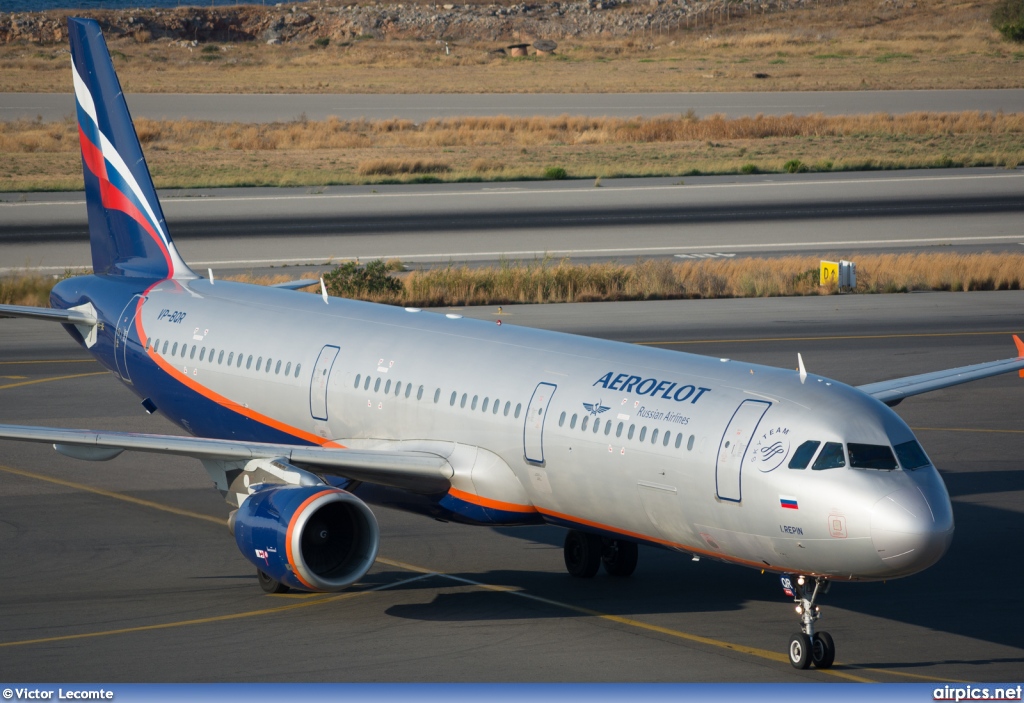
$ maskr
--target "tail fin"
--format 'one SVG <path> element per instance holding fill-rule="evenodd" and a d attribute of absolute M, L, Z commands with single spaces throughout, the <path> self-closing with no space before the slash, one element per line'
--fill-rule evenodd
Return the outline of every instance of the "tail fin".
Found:
<path fill-rule="evenodd" d="M 68 17 L 74 83 L 94 273 L 101 274 L 156 278 L 192 278 L 196 277 L 179 256 L 169 235 L 161 208 L 117 77 L 99 26 L 95 20 Z"/>

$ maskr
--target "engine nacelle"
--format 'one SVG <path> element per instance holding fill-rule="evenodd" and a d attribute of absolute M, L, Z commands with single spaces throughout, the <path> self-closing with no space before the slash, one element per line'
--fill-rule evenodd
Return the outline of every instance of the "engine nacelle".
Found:
<path fill-rule="evenodd" d="M 339 591 L 361 578 L 375 562 L 379 544 L 379 529 L 375 517 L 366 504 L 348 492 L 324 485 L 316 486 L 269 486 L 249 496 L 234 515 L 233 530 L 239 550 L 260 570 L 289 587 L 314 591 Z"/>

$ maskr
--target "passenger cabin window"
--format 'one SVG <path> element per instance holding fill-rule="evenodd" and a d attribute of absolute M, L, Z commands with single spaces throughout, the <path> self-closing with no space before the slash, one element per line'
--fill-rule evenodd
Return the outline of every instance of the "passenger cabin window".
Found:
<path fill-rule="evenodd" d="M 599 419 L 595 419 L 593 424 L 593 428 L 592 432 L 596 434 L 599 430 L 600 428 L 600 424 L 601 424 Z"/>
<path fill-rule="evenodd" d="M 463 393 L 460 402 L 460 408 L 464 409 L 466 405 L 468 397 L 468 393 Z"/>
<path fill-rule="evenodd" d="M 653 430 L 651 437 L 651 445 L 656 444 L 659 432 L 657 428 Z"/>
<path fill-rule="evenodd" d="M 195 346 L 197 345 L 192 345 L 191 350 L 191 352 L 189 356 L 190 360 L 194 359 L 197 347 Z"/>
<path fill-rule="evenodd" d="M 674 445 L 676 449 L 679 449 L 681 446 L 683 436 L 682 433 L 678 433 L 676 437 L 675 445 Z"/>
<path fill-rule="evenodd" d="M 604 432 L 605 436 L 609 435 L 611 431 L 612 424 L 610 420 L 606 421 Z"/>
<path fill-rule="evenodd" d="M 520 415 L 522 407 L 522 403 L 518 403 L 520 404 L 517 404 L 515 409 L 514 416 L 517 420 Z"/>
<path fill-rule="evenodd" d="M 222 348 L 219 353 L 217 362 L 219 366 L 220 365 L 223 364 L 224 360 L 224 351 Z"/>
<path fill-rule="evenodd" d="M 510 401 L 506 401 L 504 408 L 503 415 L 507 417 L 510 411 Z"/>
<path fill-rule="evenodd" d="M 896 445 L 894 448 L 900 464 L 904 470 L 913 470 L 928 465 L 930 461 L 919 444 L 915 439 L 910 441 Z"/>
<path fill-rule="evenodd" d="M 489 403 L 489 397 L 485 397 L 482 404 L 481 411 L 485 413 L 488 409 Z"/>
<path fill-rule="evenodd" d="M 301 363 L 296 365 L 296 368 L 294 374 L 294 378 L 298 378 L 300 373 L 301 367 Z"/>
<path fill-rule="evenodd" d="M 478 402 L 478 396 L 474 394 L 471 404 L 471 409 L 474 410 L 476 409 Z"/>
<path fill-rule="evenodd" d="M 361 374 L 357 374 L 354 381 L 354 389 L 358 389 L 359 386 L 362 379 Z"/>
<path fill-rule="evenodd" d="M 578 417 L 576 413 L 571 417 L 570 424 L 570 429 L 575 429 Z"/>
<path fill-rule="evenodd" d="M 251 367 L 251 365 L 253 360 L 253 356 L 250 354 L 247 359 L 246 364 L 246 368 L 248 371 Z"/>
<path fill-rule="evenodd" d="M 267 374 L 271 373 L 271 369 L 273 361 L 270 357 L 269 359 L 268 357 L 265 369 Z"/>
<path fill-rule="evenodd" d="M 497 415 L 499 411 L 500 404 L 500 400 L 499 399 L 495 399 L 492 409 L 492 414 Z"/>
<path fill-rule="evenodd" d="M 670 432 L 666 432 L 664 436 L 663 443 L 663 447 L 667 447 L 669 444 L 671 438 L 671 434 Z M 677 441 L 678 443 L 678 438 Z"/>
<path fill-rule="evenodd" d="M 275 372 L 274 370 L 275 375 L 279 374 L 281 370 L 281 366 L 282 362 L 279 358 L 275 366 Z"/>
<path fill-rule="evenodd" d="M 255 369 L 257 372 L 261 370 L 262 358 L 261 356 L 257 358 Z"/>
<path fill-rule="evenodd" d="M 806 469 L 821 443 L 820 441 L 808 440 L 801 444 L 794 453 L 788 465 L 789 469 Z"/>
<path fill-rule="evenodd" d="M 420 385 L 417 391 L 416 399 L 421 401 L 423 394 L 424 390 L 424 386 Z M 438 399 L 439 395 L 439 389 L 435 394 L 434 401 L 436 403 Z"/>
<path fill-rule="evenodd" d="M 846 466 L 842 443 L 834 442 L 826 443 L 812 466 L 812 470 L 823 470 L 843 467 Z"/>
<path fill-rule="evenodd" d="M 895 456 L 889 446 L 854 443 L 847 443 L 847 449 L 849 453 L 851 468 L 858 468 L 884 470 L 894 470 L 898 467 Z"/>
<path fill-rule="evenodd" d="M 364 391 L 368 390 L 371 380 L 370 376 L 369 375 L 365 378 L 364 383 Z"/>
<path fill-rule="evenodd" d="M 381 383 L 381 378 L 377 377 L 374 382 L 374 389 L 373 389 L 375 393 L 379 391 Z"/>
<path fill-rule="evenodd" d="M 641 429 L 639 436 L 639 441 L 642 442 L 644 441 L 647 433 L 647 429 L 645 425 Z"/>
<path fill-rule="evenodd" d="M 583 418 L 581 425 L 581 431 L 586 431 L 588 424 L 589 418 L 590 417 L 585 415 Z"/>
<path fill-rule="evenodd" d="M 618 437 L 616 438 L 621 437 L 623 429 L 624 429 L 624 423 L 620 422 L 619 422 L 617 426 L 615 436 Z"/>
<path fill-rule="evenodd" d="M 385 385 L 384 393 L 389 395 L 392 384 L 391 380 L 388 380 Z"/>
<path fill-rule="evenodd" d="M 457 398 L 457 392 L 453 391 L 450 398 L 450 406 L 454 406 Z"/>
<path fill-rule="evenodd" d="M 695 441 L 695 435 L 691 435 L 688 440 L 687 443 L 687 449 L 688 451 L 692 451 Z"/>
<path fill-rule="evenodd" d="M 206 349 L 207 348 L 203 347 L 200 352 L 199 361 L 203 361 L 205 356 Z"/>
<path fill-rule="evenodd" d="M 395 396 L 399 398 L 400 394 L 402 383 L 400 382 L 396 382 L 395 389 Z"/>
<path fill-rule="evenodd" d="M 293 363 L 289 362 L 286 365 L 285 371 L 285 375 L 290 377 L 291 373 L 291 368 L 292 364 Z"/>
<path fill-rule="evenodd" d="M 633 437 L 635 430 L 635 425 L 631 424 L 628 429 L 627 438 L 631 440 Z"/>
<path fill-rule="evenodd" d="M 566 413 L 564 410 L 559 417 L 558 426 L 562 427 L 566 418 Z"/>
<path fill-rule="evenodd" d="M 438 403 L 440 395 L 440 390 L 439 388 L 435 390 L 435 393 L 433 397 L 433 401 L 435 404 Z M 422 386 L 421 389 L 422 391 Z"/>

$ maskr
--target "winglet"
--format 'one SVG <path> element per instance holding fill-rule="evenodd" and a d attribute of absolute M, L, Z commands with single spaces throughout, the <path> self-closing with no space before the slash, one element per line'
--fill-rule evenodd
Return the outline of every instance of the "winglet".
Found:
<path fill-rule="evenodd" d="M 805 382 L 807 375 L 806 369 L 802 358 L 802 354 L 798 353 L 798 368 L 801 384 Z"/>
<path fill-rule="evenodd" d="M 1013 339 L 1016 345 L 1018 354 L 1018 358 L 1024 358 L 1024 342 L 1017 334 L 1013 335 Z M 1024 369 L 1019 371 L 1019 377 L 1024 378 Z"/>

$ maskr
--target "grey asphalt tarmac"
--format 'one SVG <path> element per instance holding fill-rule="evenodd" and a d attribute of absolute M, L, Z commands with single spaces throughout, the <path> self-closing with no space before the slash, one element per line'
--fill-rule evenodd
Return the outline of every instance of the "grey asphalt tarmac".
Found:
<path fill-rule="evenodd" d="M 1023 379 L 1008 375 L 909 399 L 898 407 L 940 469 L 952 496 L 958 531 L 944 560 L 922 574 L 883 584 L 836 584 L 824 602 L 822 624 L 837 640 L 839 665 L 830 673 L 794 671 L 780 656 L 797 620 L 774 575 L 642 547 L 639 568 L 631 579 L 574 580 L 563 572 L 559 528 L 488 529 L 444 524 L 388 510 L 376 510 L 382 528 L 381 561 L 355 589 L 337 596 L 264 596 L 223 523 L 228 511 L 197 462 L 132 453 L 98 464 L 73 461 L 41 445 L 0 443 L 0 546 L 6 579 L 0 594 L 0 679 L 46 681 L 807 681 L 1020 682 L 1024 653 L 1019 605 L 1024 602 L 1022 420 Z M 857 384 L 1015 355 L 1010 333 L 1024 331 L 1024 291 L 505 307 L 501 320 L 792 368 L 799 350 L 811 371 Z M 56 324 L 0 319 L 0 422 L 158 432 L 176 431 L 162 416 L 146 416 L 135 397 L 89 359 Z M 496 320 L 496 308 L 462 309 L 464 315 Z"/>
<path fill-rule="evenodd" d="M 334 116 L 344 120 L 401 118 L 418 122 L 439 117 L 511 115 L 522 116 L 571 114 L 575 115 L 623 117 L 680 114 L 693 110 L 700 117 L 721 113 L 729 117 L 820 113 L 828 115 L 882 113 L 983 111 L 1024 112 L 1024 89 L 996 90 L 825 91 L 813 92 L 565 94 L 334 94 L 320 95 L 298 94 L 133 94 L 125 97 L 133 116 L 157 119 L 191 118 L 217 121 L 268 122 L 301 119 L 321 120 Z M 59 120 L 75 113 L 72 93 L 0 93 L 0 120 L 41 117 L 47 121 Z"/>
<path fill-rule="evenodd" d="M 523 182 L 503 184 L 438 184 L 402 186 L 228 189 L 162 192 L 161 199 L 169 229 L 184 259 L 199 269 L 213 268 L 218 275 L 253 268 L 317 264 L 349 258 L 399 258 L 412 265 L 454 262 L 492 262 L 502 258 L 530 260 L 548 255 L 584 260 L 646 256 L 769 255 L 799 252 L 844 257 L 869 251 L 1019 251 L 1024 239 L 1024 168 L 769 175 L 605 180 L 598 189 L 592 181 Z M 67 268 L 91 265 L 83 193 L 0 193 L 0 272 L 27 268 L 57 273 Z"/>

